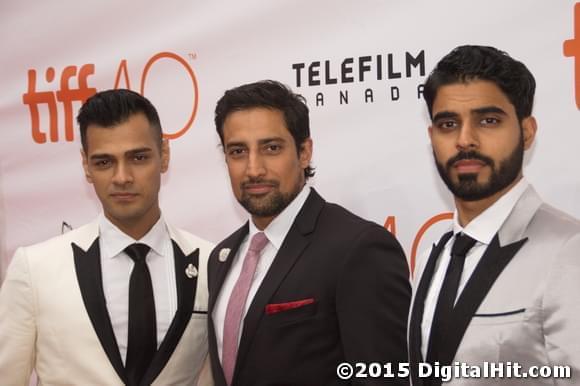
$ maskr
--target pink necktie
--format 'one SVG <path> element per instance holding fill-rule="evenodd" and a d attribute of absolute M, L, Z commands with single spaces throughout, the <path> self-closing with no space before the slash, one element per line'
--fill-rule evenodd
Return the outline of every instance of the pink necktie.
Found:
<path fill-rule="evenodd" d="M 238 340 L 240 325 L 248 294 L 262 249 L 267 245 L 268 241 L 266 236 L 263 232 L 259 232 L 252 237 L 249 249 L 243 261 L 242 270 L 230 296 L 226 311 L 223 334 L 222 359 L 222 365 L 227 384 L 231 386 L 238 348 Z"/>

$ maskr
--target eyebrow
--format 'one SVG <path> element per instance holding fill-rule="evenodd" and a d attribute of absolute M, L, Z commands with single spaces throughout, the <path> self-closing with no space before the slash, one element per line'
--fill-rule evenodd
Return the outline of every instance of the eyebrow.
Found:
<path fill-rule="evenodd" d="M 266 138 L 258 140 L 258 144 L 260 145 L 264 145 L 273 142 L 286 142 L 285 138 L 279 137 L 269 137 L 271 138 Z M 247 143 L 242 141 L 231 141 L 233 142 L 226 143 L 225 147 L 227 148 L 239 146 L 247 146 Z"/>
<path fill-rule="evenodd" d="M 504 116 L 508 114 L 502 109 L 496 106 L 486 106 L 478 108 L 472 109 L 470 112 L 471 115 L 483 115 L 493 113 L 504 115 Z M 438 113 L 433 116 L 432 121 L 434 122 L 438 120 L 451 118 L 455 118 L 460 115 L 456 113 L 451 111 L 443 111 Z"/>
<path fill-rule="evenodd" d="M 458 114 L 450 111 L 443 111 L 438 113 L 433 116 L 432 121 L 434 122 L 441 119 L 450 118 L 455 118 L 459 116 Z"/>
<path fill-rule="evenodd" d="M 141 147 L 143 148 L 138 148 L 129 150 L 124 153 L 125 156 L 129 156 L 140 153 L 147 153 L 152 151 L 152 149 L 148 147 Z M 106 153 L 97 153 L 90 156 L 91 161 L 92 160 L 96 160 L 114 158 L 114 156 L 110 154 Z"/>
<path fill-rule="evenodd" d="M 285 139 L 281 137 L 271 137 L 273 138 L 268 138 L 262 139 L 257 142 L 261 145 L 263 145 L 272 142 L 285 142 Z"/>
<path fill-rule="evenodd" d="M 129 150 L 125 152 L 125 155 L 132 155 L 138 153 L 144 153 L 151 152 L 152 150 L 151 148 L 147 147 L 144 147 L 140 148 Z"/>
<path fill-rule="evenodd" d="M 472 114 L 485 115 L 483 114 L 494 113 L 503 115 L 507 115 L 507 113 L 502 109 L 496 106 L 486 106 L 484 107 L 483 107 L 472 110 Z"/>

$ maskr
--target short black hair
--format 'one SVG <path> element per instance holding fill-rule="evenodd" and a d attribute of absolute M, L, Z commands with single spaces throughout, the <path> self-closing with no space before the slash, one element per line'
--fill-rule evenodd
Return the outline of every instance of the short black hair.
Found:
<path fill-rule="evenodd" d="M 304 98 L 300 95 L 293 93 L 290 88 L 279 82 L 272 80 L 265 80 L 257 82 L 243 85 L 227 90 L 217 103 L 215 111 L 215 124 L 222 146 L 224 145 L 223 124 L 229 114 L 233 112 L 252 108 L 261 107 L 278 110 L 282 112 L 288 129 L 294 140 L 298 153 L 300 152 L 301 146 L 310 136 L 309 117 L 309 111 Z M 309 165 L 304 170 L 304 176 L 307 178 L 314 176 L 314 169 Z"/>
<path fill-rule="evenodd" d="M 484 80 L 493 82 L 501 89 L 514 107 L 520 123 L 524 118 L 531 116 L 536 84 L 534 77 L 523 63 L 512 58 L 505 52 L 489 46 L 465 45 L 457 47 L 439 61 L 435 68 L 428 77 L 425 84 L 423 93 L 429 112 L 432 119 L 432 108 L 439 88 L 446 85 L 457 83 L 465 83 L 476 80 Z"/>
<path fill-rule="evenodd" d="M 161 148 L 163 135 L 160 120 L 156 109 L 148 99 L 133 91 L 126 89 L 113 89 L 99 92 L 87 99 L 80 109 L 77 118 L 80 130 L 81 142 L 83 149 L 86 154 L 88 148 L 86 131 L 89 125 L 96 125 L 102 127 L 113 127 L 126 121 L 132 116 L 139 113 L 143 113 L 147 118 L 157 137 L 159 148 Z"/>

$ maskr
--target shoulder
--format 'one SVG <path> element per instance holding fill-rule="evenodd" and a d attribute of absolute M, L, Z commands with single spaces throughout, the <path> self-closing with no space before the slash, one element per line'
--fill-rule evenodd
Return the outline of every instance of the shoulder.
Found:
<path fill-rule="evenodd" d="M 62 255 L 62 252 L 67 251 L 72 251 L 71 246 L 73 243 L 84 249 L 88 249 L 92 243 L 98 236 L 98 226 L 96 222 L 91 222 L 68 232 L 51 238 L 41 242 L 27 246 L 18 249 L 22 251 L 29 257 L 34 257 L 45 256 L 50 253 L 51 254 Z"/>
<path fill-rule="evenodd" d="M 98 236 L 98 227 L 95 221 L 74 229 L 64 234 L 56 236 L 41 242 L 26 246 L 20 247 L 16 250 L 10 262 L 7 274 L 7 278 L 11 274 L 19 275 L 41 277 L 56 277 L 69 269 L 72 263 L 73 251 L 73 243 L 86 251 Z"/>
<path fill-rule="evenodd" d="M 214 254 L 218 252 L 223 248 L 230 247 L 234 245 L 238 245 L 248 233 L 249 231 L 248 223 L 247 222 L 222 240 L 214 247 L 213 252 Z"/>
<path fill-rule="evenodd" d="M 394 236 L 382 226 L 374 222 L 364 219 L 341 206 L 337 204 L 326 202 L 320 215 L 319 220 L 319 226 L 332 232 L 339 236 L 343 236 L 351 240 L 358 240 L 381 239 L 398 244 Z"/>
<path fill-rule="evenodd" d="M 207 258 L 214 247 L 214 244 L 211 242 L 182 229 L 172 227 L 168 223 L 168 227 L 171 239 L 175 241 L 186 255 L 197 249 L 201 250 L 200 251 L 200 257 Z"/>
<path fill-rule="evenodd" d="M 552 232 L 561 236 L 562 237 L 572 237 L 580 234 L 580 220 L 579 220 L 564 212 L 544 202 L 538 209 L 532 221 L 532 223 L 545 229 L 546 232 Z"/>
<path fill-rule="evenodd" d="M 580 221 L 572 216 L 544 202 L 534 188 L 530 185 L 521 196 L 500 230 L 500 237 L 506 237 L 506 240 L 512 240 L 524 237 L 529 237 L 530 241 L 536 240 L 544 243 L 556 243 L 574 236 L 580 234 Z"/>
<path fill-rule="evenodd" d="M 580 266 L 580 221 L 568 214 L 545 203 L 541 203 L 527 224 L 521 236 L 527 240 L 523 246 L 520 253 L 528 258 L 534 257 L 545 267 L 549 265 L 560 266 L 565 266 L 569 265 Z"/>
<path fill-rule="evenodd" d="M 529 240 L 524 247 L 533 248 L 548 248 L 551 255 L 556 255 L 558 250 L 580 248 L 580 221 L 568 214 L 546 203 L 542 203 L 534 214 L 525 231 L 523 236 L 528 237 Z"/>

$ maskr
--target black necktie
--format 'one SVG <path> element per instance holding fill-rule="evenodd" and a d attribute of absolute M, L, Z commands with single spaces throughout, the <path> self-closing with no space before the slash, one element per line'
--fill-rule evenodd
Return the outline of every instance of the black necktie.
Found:
<path fill-rule="evenodd" d="M 433 319 L 430 336 L 427 355 L 427 362 L 432 363 L 439 361 L 442 342 L 444 342 L 449 331 L 448 324 L 451 318 L 462 272 L 464 265 L 467 252 L 475 245 L 476 241 L 467 235 L 461 234 L 457 234 L 451 250 L 451 258 L 439 295 Z"/>
<path fill-rule="evenodd" d="M 129 304 L 128 343 L 126 361 L 126 373 L 129 386 L 139 385 L 152 360 L 157 348 L 157 333 L 155 309 L 152 284 L 149 270 L 146 261 L 146 256 L 150 249 L 146 244 L 137 243 L 129 246 L 124 250 L 135 263 L 130 277 L 129 288 Z"/>

